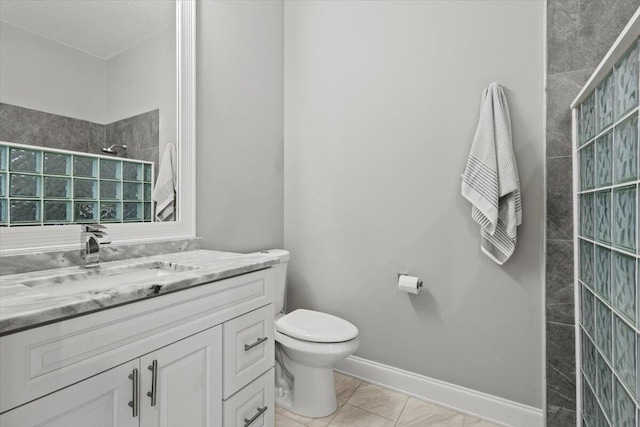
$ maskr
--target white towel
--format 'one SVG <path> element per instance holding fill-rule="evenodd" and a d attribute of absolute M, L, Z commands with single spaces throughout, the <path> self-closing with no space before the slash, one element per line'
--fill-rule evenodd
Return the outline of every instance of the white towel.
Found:
<path fill-rule="evenodd" d="M 176 149 L 174 145 L 170 143 L 166 145 L 159 167 L 158 175 L 153 194 L 153 199 L 156 203 L 156 219 L 159 221 L 173 221 L 175 217 L 176 183 Z"/>
<path fill-rule="evenodd" d="M 522 221 L 520 185 L 515 157 L 513 152 L 510 116 L 505 94 L 499 84 L 494 82 L 483 91 L 481 105 L 480 117 L 465 170 L 462 175 L 462 195 L 472 203 L 472 218 L 481 226 L 481 247 L 484 253 L 501 266 L 514 252 L 517 240 L 517 227 Z"/>

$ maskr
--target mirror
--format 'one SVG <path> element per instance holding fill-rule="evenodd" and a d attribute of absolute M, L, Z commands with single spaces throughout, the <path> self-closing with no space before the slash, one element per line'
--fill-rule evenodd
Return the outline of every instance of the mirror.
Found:
<path fill-rule="evenodd" d="M 146 103 L 142 96 L 144 84 L 154 80 L 147 75 L 137 81 L 125 82 L 120 92 L 106 92 L 100 98 L 100 83 L 95 86 L 86 84 L 86 67 L 70 67 L 64 58 L 53 59 L 56 48 L 40 52 L 43 58 L 26 55 L 32 45 L 14 45 L 13 54 L 19 58 L 23 67 L 17 67 L 4 56 L 12 53 L 8 43 L 0 48 L 0 103 L 34 111 L 45 117 L 52 115 L 66 118 L 47 131 L 50 135 L 65 131 L 80 119 L 97 125 L 99 138 L 104 131 L 106 144 L 106 127 L 111 123 L 125 120 L 123 127 L 142 113 L 152 117 L 144 123 L 153 123 L 153 114 L 157 115 L 159 167 L 152 170 L 161 182 L 163 151 L 170 144 L 176 144 L 175 157 L 169 162 L 175 169 L 167 175 L 174 176 L 173 185 L 163 188 L 174 195 L 174 213 L 172 221 L 133 222 L 116 220 L 106 225 L 114 245 L 194 238 L 195 234 L 195 40 L 196 0 L 155 1 L 49 0 L 2 0 L 0 7 L 0 20 L 7 19 L 10 4 L 26 4 L 27 15 L 61 33 L 87 39 L 88 29 L 97 28 L 96 21 L 87 22 L 88 9 L 98 10 L 99 20 L 112 22 L 103 28 L 107 35 L 104 39 L 121 40 L 125 22 L 131 27 L 146 28 L 154 13 L 144 8 L 163 4 L 171 6 L 175 28 L 174 56 L 165 55 L 174 61 L 173 69 L 176 79 L 152 92 L 158 95 L 165 89 L 174 96 L 175 111 L 164 121 L 165 106 Z M 79 248 L 80 227 L 61 220 L 62 226 L 54 226 L 55 222 L 44 224 L 42 220 L 30 226 L 0 226 L 0 255 L 23 254 L 46 251 L 70 250 Z M 72 155 L 70 169 L 56 178 L 98 180 L 98 195 L 102 171 L 89 168 L 91 176 L 74 176 L 76 156 L 94 159 L 93 168 L 99 167 L 103 158 L 117 163 L 115 171 L 123 177 L 122 184 L 130 179 L 124 179 L 125 168 L 145 171 L 145 161 L 132 159 L 131 154 L 134 150 L 127 147 L 127 157 L 114 146 L 115 154 L 101 152 L 103 148 L 111 147 L 98 145 L 100 154 L 77 151 L 77 147 L 67 146 L 63 149 L 26 144 L 24 138 L 18 147 L 35 157 L 35 172 L 29 161 L 20 163 L 15 173 L 27 176 L 42 174 L 42 181 L 36 180 L 35 191 L 43 191 L 44 178 L 50 173 L 44 171 L 47 153 Z M 106 117 L 101 122 L 82 116 L 104 106 L 126 95 L 131 107 L 110 121 Z M 5 184 L 0 200 L 10 204 L 10 176 L 12 172 L 10 146 L 0 154 L 6 153 L 4 174 Z M 80 51 L 69 46 L 70 41 L 56 42 L 49 35 L 41 37 L 61 50 Z M 59 71 L 54 64 L 72 74 L 74 78 L 65 80 L 66 86 L 53 78 Z M 28 122 L 22 122 L 34 134 L 45 132 L 41 126 L 45 121 L 36 126 Z M 5 43 L 4 31 L 9 25 L 20 28 L 15 22 L 0 22 L 3 31 L 0 42 Z M 48 65 L 27 66 L 30 62 L 49 58 Z M 151 62 L 150 56 L 138 57 L 137 63 L 143 66 Z M 6 128 L 9 121 L 3 112 L 0 116 L 0 128 Z M 80 133 L 80 140 L 91 140 L 93 133 Z M 24 199 L 44 202 L 43 197 L 18 196 Z M 137 176 L 133 183 L 147 184 L 147 178 Z M 167 72 L 172 66 L 164 64 L 154 71 Z M 137 164 L 142 163 L 142 169 L 126 166 L 125 162 Z M 27 39 L 35 34 L 35 29 L 29 30 L 22 28 L 27 34 Z M 119 49 L 114 49 L 106 57 L 115 58 Z M 93 53 L 92 58 L 104 62 L 109 62 Z M 97 45 L 98 36 L 91 36 L 90 42 Z M 81 107 L 72 109 L 72 102 L 81 102 Z M 128 49 L 143 45 L 147 37 Z M 65 21 L 56 20 L 55 15 L 66 16 Z M 75 89 L 75 85 L 85 84 L 83 91 Z M 75 11 L 63 15 L 62 10 L 71 10 L 76 7 Z M 129 7 L 128 12 L 117 11 L 121 7 Z M 28 184 L 23 190 L 28 192 L 34 185 Z M 133 131 L 126 131 L 124 136 L 131 137 Z M 45 205 L 36 203 L 36 211 Z M 104 81 L 108 80 L 104 64 Z M 70 202 L 75 202 L 72 189 Z M 29 83 L 19 84 L 25 78 Z M 22 101 L 17 101 L 17 96 L 22 96 Z M 107 173 L 114 168 L 106 167 Z M 65 150 L 74 148 L 70 154 Z M 25 166 L 29 171 L 19 170 Z M 100 216 L 102 206 L 98 205 Z M 124 69 L 134 69 L 133 65 Z M 66 143 L 71 144 L 71 136 Z"/>
<path fill-rule="evenodd" d="M 0 13 L 0 226 L 11 228 L 28 225 L 61 225 L 87 222 L 116 223 L 132 223 L 176 220 L 179 212 L 177 203 L 179 142 L 178 79 L 179 62 L 176 0 L 92 0 L 2 0 Z"/>

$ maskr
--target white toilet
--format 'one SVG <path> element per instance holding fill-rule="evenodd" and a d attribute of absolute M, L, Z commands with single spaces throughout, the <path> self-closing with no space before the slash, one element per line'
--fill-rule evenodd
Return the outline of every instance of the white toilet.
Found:
<path fill-rule="evenodd" d="M 337 404 L 333 373 L 333 364 L 354 353 L 359 346 L 358 329 L 351 323 L 341 318 L 324 313 L 309 310 L 299 309 L 284 315 L 287 266 L 290 256 L 287 250 L 269 250 L 262 252 L 279 257 L 280 263 L 274 266 L 276 270 L 275 309 L 276 371 L 276 401 L 277 405 L 299 415 L 310 417 L 324 417 L 336 411 Z"/>

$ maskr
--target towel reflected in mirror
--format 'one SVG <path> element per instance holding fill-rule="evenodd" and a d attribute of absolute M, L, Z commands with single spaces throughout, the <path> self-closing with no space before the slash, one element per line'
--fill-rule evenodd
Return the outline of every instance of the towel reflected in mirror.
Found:
<path fill-rule="evenodd" d="M 157 221 L 175 221 L 177 216 L 176 211 L 176 181 L 177 177 L 176 158 L 176 146 L 170 143 L 166 145 L 160 161 L 158 175 L 153 194 L 153 199 L 156 204 L 156 212 L 155 217 Z"/>

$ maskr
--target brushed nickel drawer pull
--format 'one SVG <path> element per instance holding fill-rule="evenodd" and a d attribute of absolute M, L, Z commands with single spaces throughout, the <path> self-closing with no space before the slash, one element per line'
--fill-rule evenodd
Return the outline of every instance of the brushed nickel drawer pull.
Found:
<path fill-rule="evenodd" d="M 263 414 L 268 408 L 269 407 L 265 405 L 263 408 L 258 407 L 257 410 L 258 412 L 250 419 L 245 418 L 244 421 L 245 422 L 244 427 L 248 427 L 251 424 Z"/>
<path fill-rule="evenodd" d="M 148 366 L 148 369 L 152 371 L 151 391 L 147 392 L 147 396 L 151 398 L 151 407 L 156 406 L 157 398 L 157 360 L 153 360 L 152 364 Z"/>
<path fill-rule="evenodd" d="M 267 341 L 268 337 L 261 337 L 263 338 L 258 338 L 254 343 L 250 344 L 245 344 L 244 346 L 244 350 L 247 351 L 266 341 Z"/>
<path fill-rule="evenodd" d="M 139 402 L 138 398 L 139 388 L 138 373 L 138 369 L 133 369 L 132 374 L 127 377 L 133 381 L 133 399 L 128 404 L 132 409 L 132 417 L 138 417 Z"/>

